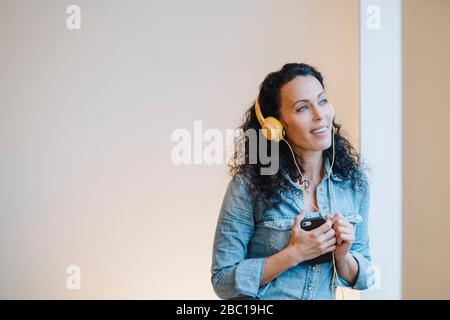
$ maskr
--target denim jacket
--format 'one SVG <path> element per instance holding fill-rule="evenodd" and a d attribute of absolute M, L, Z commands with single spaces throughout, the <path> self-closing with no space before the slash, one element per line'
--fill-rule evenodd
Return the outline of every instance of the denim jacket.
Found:
<path fill-rule="evenodd" d="M 227 188 L 220 211 L 214 238 L 211 272 L 211 281 L 215 292 L 221 299 L 332 299 L 332 290 L 336 290 L 336 282 L 332 289 L 333 262 L 312 265 L 303 262 L 285 271 L 263 286 L 259 286 L 263 276 L 266 259 L 286 247 L 289 241 L 294 220 L 304 207 L 303 196 L 299 186 L 286 175 L 292 186 L 289 191 L 282 194 L 282 203 L 277 207 L 258 212 L 252 207 L 250 195 L 241 176 L 237 175 L 232 178 Z M 366 178 L 361 192 L 352 189 L 350 181 L 344 181 L 334 174 L 330 174 L 330 180 L 334 202 L 334 211 L 344 216 L 355 228 L 355 240 L 350 249 L 350 253 L 358 262 L 358 272 L 355 283 L 350 284 L 338 275 L 341 286 L 362 290 L 372 287 L 374 279 L 369 247 L 368 228 L 369 197 L 369 186 Z M 330 173 L 330 162 L 325 162 L 325 174 L 316 191 L 319 212 L 309 212 L 306 216 L 331 214 L 328 187 L 328 177 Z"/>

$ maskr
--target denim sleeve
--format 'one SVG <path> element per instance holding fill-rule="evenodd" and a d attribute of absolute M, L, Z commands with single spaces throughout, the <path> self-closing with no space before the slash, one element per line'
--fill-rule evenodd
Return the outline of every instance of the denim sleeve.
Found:
<path fill-rule="evenodd" d="M 221 208 L 216 228 L 214 239 L 211 272 L 211 281 L 215 292 L 221 299 L 259 298 L 259 291 L 263 289 L 259 285 L 263 275 L 266 258 L 254 258 L 246 259 L 247 250 L 247 246 L 254 233 L 254 222 L 253 211 L 249 194 L 247 192 L 240 177 L 234 176 L 227 188 Z"/>
<path fill-rule="evenodd" d="M 344 287 L 350 287 L 359 290 L 364 290 L 370 288 L 374 283 L 374 277 L 373 273 L 374 269 L 371 260 L 369 245 L 368 224 L 369 220 L 370 196 L 370 188 L 367 182 L 361 195 L 359 210 L 359 213 L 362 217 L 362 222 L 355 225 L 355 240 L 350 249 L 350 254 L 354 257 L 358 264 L 358 272 L 354 285 L 349 284 L 346 280 L 339 276 L 339 280 Z"/>

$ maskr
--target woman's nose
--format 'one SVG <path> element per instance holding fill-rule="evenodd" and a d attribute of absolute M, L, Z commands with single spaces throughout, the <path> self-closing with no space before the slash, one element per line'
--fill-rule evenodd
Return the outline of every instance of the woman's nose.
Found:
<path fill-rule="evenodd" d="M 313 108 L 314 112 L 314 119 L 320 120 L 321 119 L 324 117 L 323 110 L 320 110 L 320 107 L 316 105 L 315 104 Z"/>

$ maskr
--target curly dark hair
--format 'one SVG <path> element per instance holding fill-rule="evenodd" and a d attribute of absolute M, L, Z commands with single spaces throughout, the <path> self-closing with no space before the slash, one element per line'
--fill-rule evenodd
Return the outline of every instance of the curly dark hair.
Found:
<path fill-rule="evenodd" d="M 293 181 L 297 181 L 300 177 L 292 158 L 292 154 L 286 143 L 280 141 L 279 148 L 279 168 L 274 175 L 261 175 L 261 168 L 266 166 L 260 160 L 259 149 L 261 136 L 256 134 L 257 141 L 255 142 L 257 153 L 257 163 L 249 163 L 249 144 L 246 136 L 236 136 L 234 143 L 237 151 L 239 145 L 244 145 L 245 161 L 238 162 L 238 151 L 233 154 L 233 161 L 229 164 L 231 176 L 241 175 L 249 192 L 254 206 L 262 210 L 278 206 L 282 200 L 281 194 L 288 190 L 292 187 L 286 176 L 286 172 Z M 299 76 L 314 76 L 324 87 L 322 74 L 312 66 L 302 63 L 290 63 L 284 65 L 281 70 L 268 74 L 260 85 L 259 94 L 259 101 L 262 113 L 265 117 L 272 116 L 280 120 L 280 92 L 283 85 Z M 358 153 L 341 131 L 341 125 L 333 120 L 333 125 L 336 129 L 335 134 L 335 159 L 333 169 L 333 173 L 345 181 L 351 181 L 351 185 L 354 190 L 358 190 L 364 185 L 365 173 Z M 261 129 L 255 113 L 255 106 L 254 102 L 244 115 L 243 122 L 238 129 L 244 132 L 250 129 L 257 130 Z M 332 147 L 322 151 L 324 159 L 332 161 Z M 299 163 L 300 170 L 304 173 L 302 156 L 294 151 Z M 267 154 L 271 154 L 271 142 L 266 140 Z"/>

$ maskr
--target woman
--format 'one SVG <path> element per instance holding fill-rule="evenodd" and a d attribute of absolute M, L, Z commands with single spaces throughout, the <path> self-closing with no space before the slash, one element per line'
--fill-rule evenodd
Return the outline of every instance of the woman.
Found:
<path fill-rule="evenodd" d="M 234 162 L 231 166 L 232 179 L 226 191 L 217 224 L 214 242 L 211 282 L 216 293 L 222 299 L 252 298 L 257 299 L 334 299 L 336 284 L 361 290 L 371 287 L 373 281 L 368 232 L 369 189 L 366 175 L 360 163 L 360 157 L 349 142 L 340 132 L 341 126 L 334 122 L 334 109 L 327 99 L 321 74 L 314 67 L 304 64 L 291 63 L 283 66 L 281 70 L 267 75 L 260 87 L 258 98 L 246 113 L 244 122 L 240 127 L 245 133 L 249 130 L 260 130 L 265 117 L 273 117 L 279 121 L 280 130 L 259 135 L 253 148 L 245 141 L 244 157 L 247 161 L 243 163 Z M 261 174 L 261 169 L 266 165 L 257 151 L 257 161 L 249 161 L 251 152 L 261 147 L 261 141 L 267 149 L 269 154 L 278 152 L 278 170 L 272 175 Z M 313 230 L 305 231 L 300 225 L 304 218 L 323 217 L 326 222 Z M 333 257 L 321 263 L 315 263 L 310 260 L 328 255 Z M 274 149 L 273 140 L 280 141 Z"/>

